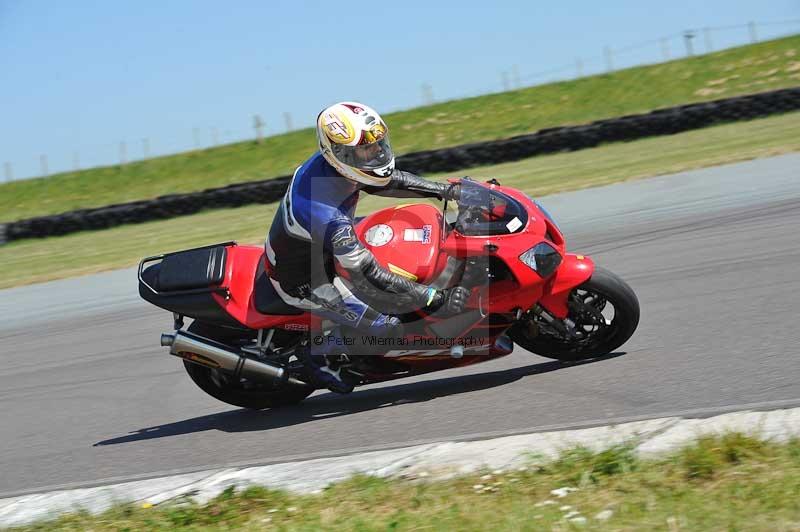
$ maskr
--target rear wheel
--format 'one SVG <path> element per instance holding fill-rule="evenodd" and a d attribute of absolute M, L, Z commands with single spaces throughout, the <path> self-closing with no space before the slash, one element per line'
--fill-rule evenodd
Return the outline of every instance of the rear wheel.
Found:
<path fill-rule="evenodd" d="M 598 266 L 590 279 L 580 285 L 570 293 L 568 304 L 569 312 L 568 317 L 574 324 L 570 335 L 550 325 L 540 316 L 530 312 L 528 319 L 517 324 L 508 332 L 513 341 L 521 347 L 538 355 L 564 361 L 577 361 L 606 355 L 623 345 L 633 334 L 639 322 L 640 312 L 638 300 L 634 292 L 620 277 Z"/>
<path fill-rule="evenodd" d="M 214 369 L 184 360 L 184 366 L 191 379 L 204 391 L 216 399 L 235 406 L 258 410 L 298 404 L 316 390 L 313 386 L 306 386 L 284 385 L 277 387 L 241 379 L 237 380 L 227 374 Z M 221 327 L 215 327 L 195 321 L 187 328 L 189 332 L 224 343 L 231 343 L 236 335 L 235 331 L 231 331 Z"/>

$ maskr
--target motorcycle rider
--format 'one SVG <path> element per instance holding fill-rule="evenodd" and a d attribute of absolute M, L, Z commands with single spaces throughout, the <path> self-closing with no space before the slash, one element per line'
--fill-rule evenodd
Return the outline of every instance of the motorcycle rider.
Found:
<path fill-rule="evenodd" d="M 364 333 L 402 338 L 404 326 L 396 314 L 422 308 L 456 314 L 463 310 L 469 292 L 463 288 L 439 289 L 414 282 L 382 267 L 356 236 L 353 218 L 360 192 L 384 196 L 450 199 L 458 199 L 459 187 L 426 180 L 413 174 L 395 169 L 395 159 L 389 141 L 388 128 L 378 113 L 368 106 L 355 102 L 341 102 L 324 109 L 317 117 L 317 135 L 320 150 L 297 169 L 275 215 L 265 246 L 270 279 L 279 296 L 288 304 L 311 312 L 340 326 L 320 346 L 314 341 L 301 355 L 317 382 L 335 392 L 346 393 L 354 388 L 342 375 L 335 358 L 342 353 L 341 326 Z M 358 294 L 382 295 L 391 299 L 395 305 L 392 312 L 382 312 L 364 302 L 351 288 Z M 347 282 L 334 271 L 336 264 L 347 273 Z"/>

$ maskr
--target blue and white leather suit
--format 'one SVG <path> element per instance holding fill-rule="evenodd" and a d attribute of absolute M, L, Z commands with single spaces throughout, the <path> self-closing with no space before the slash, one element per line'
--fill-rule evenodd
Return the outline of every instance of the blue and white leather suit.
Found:
<path fill-rule="evenodd" d="M 441 299 L 441 293 L 430 287 L 416 283 L 385 269 L 377 263 L 371 252 L 358 240 L 354 227 L 354 214 L 360 192 L 396 197 L 444 197 L 449 185 L 428 181 L 407 172 L 395 170 L 389 183 L 382 187 L 363 185 L 343 177 L 317 152 L 297 169 L 274 218 L 266 243 L 266 252 L 270 267 L 270 279 L 281 298 L 288 304 L 308 311 L 339 324 L 371 334 L 387 335 L 399 326 L 399 321 L 390 315 L 372 308 L 351 291 L 371 293 L 382 292 L 390 297 L 399 309 L 404 306 L 421 308 Z M 350 279 L 347 283 L 335 274 L 334 262 L 347 271 Z"/>

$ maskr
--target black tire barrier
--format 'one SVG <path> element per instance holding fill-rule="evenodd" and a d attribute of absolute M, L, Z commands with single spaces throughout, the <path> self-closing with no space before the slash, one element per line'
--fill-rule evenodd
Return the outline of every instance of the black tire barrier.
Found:
<path fill-rule="evenodd" d="M 107 206 L 99 208 L 78 210 L 56 215 L 32 218 L 6 224 L 6 241 L 28 238 L 40 238 L 67 234 L 79 231 L 102 229 L 116 226 L 170 218 L 196 213 L 203 210 L 224 207 L 237 207 L 255 203 L 268 203 L 280 200 L 292 176 L 285 176 L 263 181 L 242 183 L 191 193 L 160 196 L 154 199 Z"/>
<path fill-rule="evenodd" d="M 418 173 L 455 171 L 467 168 L 513 161 L 540 155 L 565 151 L 574 151 L 597 146 L 604 143 L 634 140 L 647 137 L 674 134 L 727 122 L 753 119 L 800 109 L 800 87 L 762 93 L 656 110 L 646 113 L 600 120 L 584 125 L 550 128 L 511 138 L 414 153 L 398 158 L 398 166 L 405 170 Z"/>
<path fill-rule="evenodd" d="M 542 129 L 534 133 L 503 139 L 469 144 L 408 154 L 398 158 L 398 168 L 419 174 L 462 170 L 467 168 L 514 161 L 539 155 L 590 148 L 604 143 L 635 140 L 646 137 L 674 134 L 727 122 L 746 120 L 800 110 L 800 87 L 785 89 L 656 110 L 646 113 L 601 120 L 582 125 Z M 31 218 L 0 225 L 0 242 L 32 238 L 39 238 L 187 215 L 208 209 L 274 202 L 283 196 L 291 176 L 282 176 L 266 180 L 242 183 L 190 193 L 165 195 L 154 199 L 73 211 L 56 215 Z"/>

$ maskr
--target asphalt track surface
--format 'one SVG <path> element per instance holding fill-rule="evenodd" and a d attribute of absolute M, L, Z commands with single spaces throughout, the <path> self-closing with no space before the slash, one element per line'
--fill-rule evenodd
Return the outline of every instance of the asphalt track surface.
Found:
<path fill-rule="evenodd" d="M 799 300 L 800 286 L 800 155 L 791 155 L 553 196 L 545 202 L 562 226 L 572 250 L 592 255 L 597 263 L 622 275 L 638 293 L 643 311 L 639 331 L 616 355 L 586 364 L 562 365 L 517 349 L 511 356 L 484 364 L 365 388 L 345 397 L 321 391 L 296 407 L 257 413 L 225 405 L 203 394 L 186 376 L 180 362 L 158 346 L 160 332 L 170 329 L 170 315 L 137 300 L 133 272 L 127 271 L 0 291 L 0 432 L 0 497 L 64 486 L 89 486 L 111 481 L 232 465 L 257 464 L 399 446 L 426 441 L 469 439 L 563 427 L 577 427 L 690 412 L 700 416 L 750 407 L 764 409 L 800 405 Z"/>

